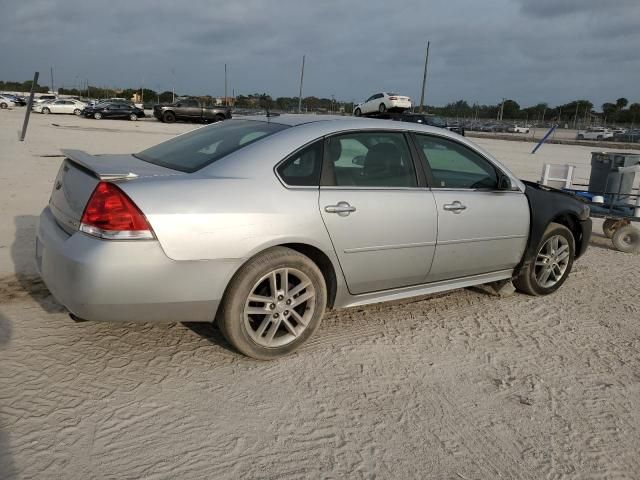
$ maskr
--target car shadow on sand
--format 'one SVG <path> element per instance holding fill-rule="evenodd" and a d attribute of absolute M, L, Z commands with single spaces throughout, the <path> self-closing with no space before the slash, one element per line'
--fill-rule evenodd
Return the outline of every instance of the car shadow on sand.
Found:
<path fill-rule="evenodd" d="M 183 325 L 207 341 L 232 353 L 236 356 L 238 353 L 228 342 L 218 327 L 215 323 L 182 322 Z"/>
<path fill-rule="evenodd" d="M 11 450 L 8 431 L 5 431 L 6 425 L 6 420 L 4 416 L 0 416 L 0 477 L 4 479 L 16 478 L 16 473 L 11 452 Z M 2 311 L 0 311 L 0 351 L 9 343 L 12 333 L 12 325 L 10 321 Z"/>
<path fill-rule="evenodd" d="M 3 286 L 4 296 L 13 297 L 28 295 L 42 307 L 47 313 L 59 313 L 65 309 L 56 302 L 37 272 L 35 261 L 36 235 L 36 229 L 38 217 L 33 215 L 19 215 L 14 218 L 15 228 L 15 237 L 11 247 L 11 256 L 14 266 L 15 277 L 9 277 Z"/>

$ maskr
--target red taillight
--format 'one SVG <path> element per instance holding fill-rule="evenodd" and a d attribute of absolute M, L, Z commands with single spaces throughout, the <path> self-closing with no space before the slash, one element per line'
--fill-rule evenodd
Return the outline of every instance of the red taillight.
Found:
<path fill-rule="evenodd" d="M 391 96 L 393 97 L 389 97 L 389 100 L 397 100 L 398 98 L 399 97 Z"/>
<path fill-rule="evenodd" d="M 100 182 L 93 192 L 84 210 L 81 221 L 80 230 L 85 233 L 105 239 L 147 239 L 154 238 L 152 230 L 145 216 L 124 192 L 112 183 Z"/>

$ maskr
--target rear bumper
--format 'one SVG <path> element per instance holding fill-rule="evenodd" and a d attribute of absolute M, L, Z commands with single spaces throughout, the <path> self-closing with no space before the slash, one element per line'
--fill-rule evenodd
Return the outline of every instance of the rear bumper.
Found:
<path fill-rule="evenodd" d="M 157 241 L 107 241 L 94 238 L 79 232 L 69 235 L 58 226 L 50 210 L 46 208 L 41 214 L 36 243 L 36 261 L 38 270 L 44 282 L 54 297 L 73 314 L 81 319 L 103 321 L 142 322 L 212 322 L 227 283 L 237 266 L 236 262 L 225 260 L 195 261 L 174 261 L 167 257 Z"/>

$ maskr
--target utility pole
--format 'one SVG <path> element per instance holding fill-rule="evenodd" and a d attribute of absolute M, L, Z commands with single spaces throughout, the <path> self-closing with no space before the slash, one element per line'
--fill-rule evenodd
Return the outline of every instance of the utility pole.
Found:
<path fill-rule="evenodd" d="M 420 104 L 419 112 L 422 113 L 424 112 L 424 98 L 426 86 L 426 82 L 428 67 L 429 50 L 430 46 L 430 41 L 428 41 L 427 46 L 425 61 L 423 75 L 422 87 L 421 91 Z"/>
<path fill-rule="evenodd" d="M 224 66 L 225 80 L 224 92 L 225 102 L 225 106 L 228 106 L 227 93 L 227 65 L 225 62 Z"/>
<path fill-rule="evenodd" d="M 53 94 L 55 93 L 54 86 L 53 68 L 53 67 L 50 68 L 51 84 L 51 93 Z"/>
<path fill-rule="evenodd" d="M 301 113 L 302 101 L 303 83 L 304 73 L 305 59 L 306 55 L 303 55 L 302 62 L 301 72 L 300 81 L 299 96 L 298 109 L 298 113 Z"/>
<path fill-rule="evenodd" d="M 172 67 L 171 71 L 172 75 L 172 103 L 175 103 L 175 69 Z"/>

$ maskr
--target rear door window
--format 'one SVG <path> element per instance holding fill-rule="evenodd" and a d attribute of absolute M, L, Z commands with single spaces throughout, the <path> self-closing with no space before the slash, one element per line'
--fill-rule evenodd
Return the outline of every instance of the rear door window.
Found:
<path fill-rule="evenodd" d="M 335 136 L 328 139 L 327 154 L 329 165 L 333 170 L 335 186 L 344 187 L 362 187 L 377 188 L 382 187 L 395 188 L 417 187 L 417 179 L 415 170 L 408 146 L 403 133 L 397 132 L 363 132 L 361 133 L 351 133 Z"/>

